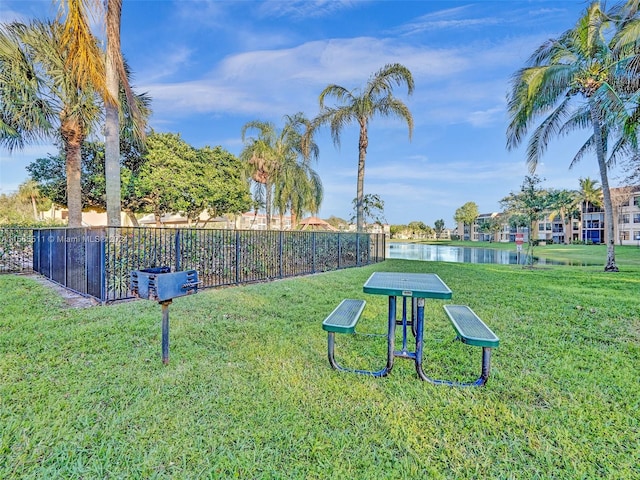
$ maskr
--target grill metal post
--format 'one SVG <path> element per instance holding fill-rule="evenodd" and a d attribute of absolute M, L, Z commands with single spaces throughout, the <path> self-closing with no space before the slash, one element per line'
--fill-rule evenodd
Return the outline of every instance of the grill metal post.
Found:
<path fill-rule="evenodd" d="M 172 300 L 166 300 L 159 303 L 162 305 L 162 361 L 164 365 L 168 365 L 169 363 L 169 306 L 172 302 Z"/>
<path fill-rule="evenodd" d="M 162 351 L 162 363 L 167 366 L 169 362 L 169 306 L 172 302 L 173 298 L 197 293 L 199 282 L 197 271 L 193 270 L 175 272 L 171 272 L 168 266 L 139 270 L 135 270 L 130 273 L 130 286 L 132 294 L 137 297 L 157 301 L 162 307 L 162 337 L 161 341 Z"/>

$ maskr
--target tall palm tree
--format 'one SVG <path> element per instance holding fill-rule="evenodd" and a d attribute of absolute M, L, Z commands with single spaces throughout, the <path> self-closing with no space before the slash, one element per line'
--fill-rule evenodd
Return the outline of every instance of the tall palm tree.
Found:
<path fill-rule="evenodd" d="M 289 207 L 294 215 L 309 209 L 318 208 L 322 197 L 321 184 L 317 175 L 310 166 L 310 159 L 317 158 L 318 150 L 309 133 L 310 122 L 300 113 L 292 117 L 286 115 L 284 127 L 279 132 L 273 123 L 261 121 L 250 121 L 242 127 L 242 140 L 246 144 L 239 157 L 245 162 L 248 176 L 255 182 L 254 197 L 259 203 L 264 203 L 267 220 L 267 229 L 271 227 L 272 209 L 275 203 L 281 214 Z M 248 130 L 256 130 L 259 136 L 246 138 Z"/>
<path fill-rule="evenodd" d="M 99 121 L 101 112 L 100 99 L 92 83 L 67 67 L 68 50 L 62 40 L 63 30 L 61 23 L 35 21 L 28 25 L 14 23 L 0 27 L 0 106 L 0 143 L 5 145 L 11 150 L 45 138 L 59 138 L 62 142 L 66 157 L 67 204 L 69 212 L 68 223 L 70 227 L 82 226 L 81 177 L 81 144 Z"/>
<path fill-rule="evenodd" d="M 617 125 L 611 122 L 603 110 L 605 85 L 611 88 L 618 82 L 615 75 L 619 75 L 618 62 L 607 39 L 606 32 L 615 26 L 597 2 L 593 2 L 573 29 L 567 31 L 558 38 L 547 41 L 536 50 L 529 60 L 530 66 L 520 70 L 514 75 L 508 105 L 511 122 L 507 130 L 507 145 L 510 149 L 518 146 L 535 120 L 540 117 L 544 117 L 528 141 L 527 160 L 530 171 L 534 171 L 552 136 L 565 135 L 572 131 L 583 128 L 590 128 L 591 135 L 577 153 L 571 164 L 572 167 L 589 152 L 595 151 L 604 196 L 607 254 L 605 271 L 618 271 L 615 258 L 614 219 L 608 179 L 607 146 L 613 144 L 612 139 L 620 133 Z"/>
<path fill-rule="evenodd" d="M 556 216 L 560 217 L 563 226 L 564 238 L 564 243 L 569 245 L 571 238 L 571 230 L 568 228 L 571 224 L 572 212 L 573 212 L 576 201 L 577 192 L 569 190 L 549 190 L 551 213 L 550 211 L 549 217 L 552 222 Z"/>
<path fill-rule="evenodd" d="M 585 178 L 580 178 L 579 181 L 580 188 L 577 192 L 577 199 L 587 210 L 590 206 L 597 207 L 602 207 L 603 201 L 603 189 L 598 184 L 598 180 L 587 177 Z"/>
<path fill-rule="evenodd" d="M 323 189 L 321 180 L 318 174 L 311 166 L 312 160 L 317 160 L 319 153 L 319 149 L 312 137 L 312 124 L 301 112 L 293 116 L 285 116 L 285 125 L 282 132 L 286 138 L 286 144 L 290 146 L 295 155 L 287 155 L 277 171 L 275 181 L 275 200 L 274 204 L 282 217 L 288 209 L 291 213 L 292 219 L 292 228 L 295 228 L 298 219 L 308 212 L 315 214 L 319 211 L 323 196 Z"/>
<path fill-rule="evenodd" d="M 291 212 L 292 220 L 292 228 L 295 228 L 298 219 L 308 213 L 315 214 L 319 211 L 323 196 L 323 189 L 320 177 L 317 173 L 306 164 L 298 162 L 289 162 L 283 166 L 276 178 L 274 197 L 275 199 L 274 204 L 282 219 L 282 217 L 287 210 Z"/>
<path fill-rule="evenodd" d="M 278 167 L 278 134 L 274 125 L 270 122 L 256 121 L 249 122 L 242 127 L 241 137 L 245 145 L 240 154 L 240 158 L 244 163 L 248 176 L 254 183 L 254 200 L 265 206 L 267 229 L 271 229 L 271 212 L 273 187 L 275 174 Z M 248 130 L 257 130 L 258 137 L 246 137 Z"/>
<path fill-rule="evenodd" d="M 120 123 L 121 107 L 126 107 L 133 125 L 133 131 L 137 140 L 144 139 L 145 116 L 139 107 L 129 82 L 120 44 L 120 31 L 122 0 L 104 0 L 107 45 L 106 52 L 106 63 L 99 54 L 89 26 L 88 15 L 91 10 L 103 15 L 103 0 L 60 0 L 61 6 L 66 7 L 63 41 L 69 50 L 70 54 L 67 59 L 67 65 L 81 78 L 92 83 L 101 94 L 104 101 L 105 111 L 105 183 L 108 225 L 120 227 L 121 219 Z M 125 94 L 126 102 L 119 102 L 121 88 Z"/>
<path fill-rule="evenodd" d="M 29 202 L 32 208 L 34 221 L 38 222 L 39 218 L 38 205 L 38 200 L 42 198 L 42 195 L 38 186 L 37 182 L 30 180 L 19 186 L 18 195 L 18 200 Z"/>
<path fill-rule="evenodd" d="M 402 65 L 396 63 L 386 65 L 370 77 L 365 86 L 361 89 L 348 90 L 344 87 L 333 84 L 327 86 L 319 95 L 320 112 L 314 121 L 315 128 L 329 123 L 334 144 L 339 147 L 341 130 L 347 125 L 354 122 L 358 124 L 360 129 L 359 138 L 359 151 L 357 177 L 356 214 L 357 231 L 363 231 L 363 208 L 365 167 L 366 155 L 369 141 L 368 134 L 368 124 L 374 115 L 391 116 L 396 116 L 406 121 L 409 129 L 409 139 L 411 139 L 413 128 L 413 118 L 407 106 L 400 100 L 393 96 L 393 86 L 406 84 L 409 96 L 414 92 L 414 82 L 410 71 Z M 330 98 L 335 98 L 337 105 L 333 107 L 326 106 L 326 101 Z"/>
<path fill-rule="evenodd" d="M 626 3 L 614 6 L 609 13 L 616 25 L 616 34 L 612 41 L 613 53 L 619 64 L 619 82 L 616 86 L 627 94 L 623 97 L 617 96 L 615 91 L 611 91 L 610 99 L 612 100 L 608 106 L 622 126 L 624 134 L 621 138 L 622 150 L 627 153 L 630 146 L 636 155 L 635 160 L 638 161 L 638 130 L 640 126 L 640 2 L 636 0 L 627 0 Z"/>
<path fill-rule="evenodd" d="M 598 185 L 598 181 L 588 177 L 586 178 L 580 178 L 579 181 L 580 188 L 576 193 L 576 206 L 580 213 L 580 230 L 582 236 L 583 215 L 589 211 L 594 207 L 601 208 L 603 204 L 603 189 Z"/>

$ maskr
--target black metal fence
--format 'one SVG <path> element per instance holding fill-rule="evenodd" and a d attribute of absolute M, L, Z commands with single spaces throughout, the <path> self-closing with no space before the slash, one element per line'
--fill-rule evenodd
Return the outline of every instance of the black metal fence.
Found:
<path fill-rule="evenodd" d="M 201 288 L 241 284 L 315 273 L 376 263 L 385 260 L 385 234 L 328 232 L 189 229 L 132 227 L 71 228 L 30 229 L 10 228 L 0 229 L 0 272 L 34 271 L 73 291 L 107 302 L 130 298 L 129 283 L 129 271 L 157 266 L 169 266 L 174 271 L 193 269 L 198 271 Z"/>

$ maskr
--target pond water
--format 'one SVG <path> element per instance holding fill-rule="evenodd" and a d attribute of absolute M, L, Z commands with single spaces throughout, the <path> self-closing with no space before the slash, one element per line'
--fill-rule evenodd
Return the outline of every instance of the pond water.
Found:
<path fill-rule="evenodd" d="M 387 253 L 386 258 L 393 259 L 400 259 L 449 262 L 488 264 L 520 264 L 525 262 L 525 253 L 517 254 L 515 244 L 513 250 L 502 250 L 487 248 L 465 247 L 437 245 L 430 245 L 410 243 L 394 243 L 387 243 Z M 543 258 L 534 257 L 536 264 L 562 265 L 567 263 L 547 260 Z"/>

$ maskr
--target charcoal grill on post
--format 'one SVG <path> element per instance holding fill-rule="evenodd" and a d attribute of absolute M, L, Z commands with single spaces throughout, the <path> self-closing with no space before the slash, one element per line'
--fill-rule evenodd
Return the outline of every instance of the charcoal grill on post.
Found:
<path fill-rule="evenodd" d="M 154 267 L 152 268 L 131 271 L 130 278 L 130 286 L 132 294 L 139 298 L 153 300 L 159 302 L 162 307 L 162 360 L 165 365 L 169 363 L 169 316 L 168 307 L 174 298 L 196 293 L 199 284 L 197 270 L 170 272 L 170 267 Z"/>

